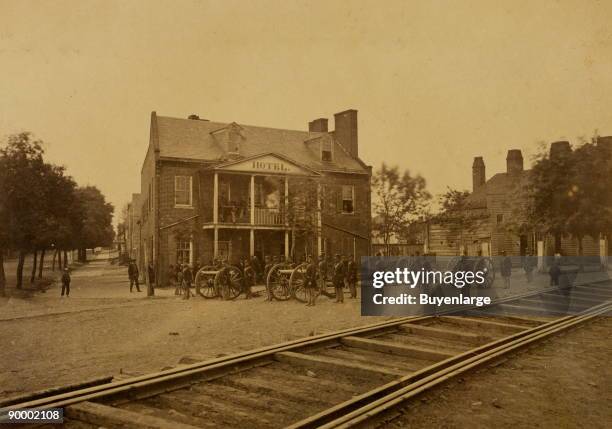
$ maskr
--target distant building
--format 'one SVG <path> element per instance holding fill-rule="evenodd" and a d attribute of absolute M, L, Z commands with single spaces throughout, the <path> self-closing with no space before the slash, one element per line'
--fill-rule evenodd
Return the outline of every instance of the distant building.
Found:
<path fill-rule="evenodd" d="M 154 111 L 151 115 L 150 139 L 141 174 L 140 215 L 141 225 L 142 265 L 156 260 L 163 282 L 168 267 L 177 263 L 208 264 L 215 258 L 222 258 L 232 263 L 251 255 L 303 258 L 306 253 L 348 254 L 367 255 L 370 248 L 370 185 L 371 169 L 358 156 L 357 110 L 348 110 L 335 114 L 335 131 L 328 131 L 328 120 L 323 118 L 310 121 L 307 131 L 286 130 L 231 123 L 210 122 L 193 115 L 186 119 L 158 116 Z"/>
<path fill-rule="evenodd" d="M 487 256 L 498 256 L 504 251 L 509 255 L 521 256 L 531 252 L 535 255 L 553 255 L 559 252 L 568 256 L 576 256 L 578 252 L 578 239 L 570 236 L 548 236 L 536 230 L 520 234 L 511 232 L 513 228 L 508 228 L 515 220 L 517 206 L 527 201 L 522 193 L 523 187 L 530 178 L 529 170 L 525 170 L 521 150 L 514 149 L 507 152 L 507 167 L 505 172 L 496 174 L 487 180 L 484 159 L 475 156 L 472 168 L 473 189 L 467 200 L 466 208 L 463 214 L 469 213 L 470 227 L 462 226 L 459 221 L 431 222 L 427 224 L 425 251 L 439 255 L 446 256 L 465 254 L 472 256 L 480 254 Z M 583 255 L 607 257 L 610 245 L 605 236 L 594 239 L 588 236 L 583 239 Z M 568 141 L 551 143 L 550 156 L 554 157 L 565 151 L 572 151 Z M 600 138 L 600 144 L 610 144 L 610 137 Z"/>
<path fill-rule="evenodd" d="M 129 259 L 139 260 L 140 250 L 140 194 L 132 194 L 132 199 L 128 204 L 126 224 L 126 249 Z"/>

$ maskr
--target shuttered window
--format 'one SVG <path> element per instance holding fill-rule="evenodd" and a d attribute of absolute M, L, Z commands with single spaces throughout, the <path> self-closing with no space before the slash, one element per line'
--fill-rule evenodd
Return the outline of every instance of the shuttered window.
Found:
<path fill-rule="evenodd" d="M 349 214 L 354 213 L 354 186 L 348 185 L 342 185 L 342 213 Z"/>
<path fill-rule="evenodd" d="M 190 207 L 192 206 L 192 176 L 175 176 L 175 206 Z"/>

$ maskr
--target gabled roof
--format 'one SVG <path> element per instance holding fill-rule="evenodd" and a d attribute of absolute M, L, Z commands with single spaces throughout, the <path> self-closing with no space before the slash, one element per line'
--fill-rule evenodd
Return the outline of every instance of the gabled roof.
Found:
<path fill-rule="evenodd" d="M 333 162 L 323 162 L 320 158 L 319 145 L 308 141 L 318 137 L 330 138 L 330 133 L 326 133 L 279 129 L 262 127 L 231 123 L 223 123 L 152 115 L 151 127 L 157 127 L 150 132 L 155 135 L 160 158 L 167 158 L 190 159 L 213 162 L 223 162 L 227 154 L 226 149 L 212 133 L 225 128 L 232 124 L 240 127 L 241 138 L 239 151 L 239 155 L 246 158 L 268 153 L 274 153 L 285 157 L 316 171 L 342 171 L 360 173 L 368 173 L 367 167 L 359 160 L 352 157 L 335 141 Z"/>
<path fill-rule="evenodd" d="M 487 196 L 496 195 L 508 195 L 514 191 L 518 191 L 526 184 L 529 179 L 530 174 L 530 170 L 524 170 L 518 174 L 509 175 L 508 173 L 497 173 L 487 180 L 486 183 L 467 197 L 466 202 L 471 208 L 487 208 Z"/>

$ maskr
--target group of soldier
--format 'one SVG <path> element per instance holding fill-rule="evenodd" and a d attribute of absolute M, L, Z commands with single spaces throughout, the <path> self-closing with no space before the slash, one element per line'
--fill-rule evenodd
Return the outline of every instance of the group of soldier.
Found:
<path fill-rule="evenodd" d="M 323 253 L 319 257 L 308 255 L 300 262 L 306 264 L 304 279 L 304 286 L 308 300 L 307 306 L 315 306 L 317 296 L 325 291 L 328 284 L 332 284 L 335 290 L 335 302 L 344 303 L 344 289 L 348 288 L 351 298 L 357 298 L 358 267 L 356 262 L 352 256 L 336 254 L 333 259 L 328 257 Z M 280 264 L 283 268 L 292 269 L 300 265 L 283 255 L 265 256 L 262 263 L 256 255 L 249 257 L 242 258 L 236 266 L 242 271 L 242 290 L 247 300 L 253 297 L 252 287 L 258 284 L 268 284 L 268 276 L 273 267 Z M 192 294 L 190 290 L 201 264 L 192 265 L 180 263 L 169 266 L 169 272 L 170 284 L 174 286 L 176 295 L 182 295 L 183 299 L 189 299 Z M 130 293 L 134 287 L 140 293 L 138 267 L 134 260 L 128 264 L 128 273 L 130 281 Z M 228 265 L 223 258 L 217 258 L 209 265 L 218 269 Z M 151 262 L 148 267 L 149 283 L 155 282 L 155 271 L 154 266 Z M 267 285 L 266 290 L 266 301 L 274 301 L 274 295 Z M 221 293 L 221 299 L 227 294 Z"/>

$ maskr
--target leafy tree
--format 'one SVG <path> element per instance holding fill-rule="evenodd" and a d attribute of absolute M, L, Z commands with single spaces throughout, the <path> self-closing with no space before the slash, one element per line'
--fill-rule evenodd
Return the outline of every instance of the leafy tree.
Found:
<path fill-rule="evenodd" d="M 397 166 L 390 167 L 383 163 L 380 169 L 376 170 L 372 178 L 372 183 L 374 196 L 373 201 L 373 216 L 375 220 L 374 225 L 375 232 L 382 238 L 388 252 L 391 239 L 395 236 L 401 236 L 411 223 L 424 217 L 426 205 L 432 197 L 426 189 L 426 181 L 421 175 L 412 176 L 408 170 L 401 172 Z"/>
<path fill-rule="evenodd" d="M 305 246 L 305 253 L 315 253 L 316 246 L 314 242 L 318 227 L 317 222 L 317 216 L 319 209 L 317 199 L 317 185 L 312 179 L 292 179 L 290 190 L 288 205 L 285 210 L 286 212 L 286 220 L 291 230 L 291 243 L 290 254 L 292 258 L 295 258 L 296 252 L 296 244 L 299 239 L 303 239 Z"/>
<path fill-rule="evenodd" d="M 104 196 L 99 189 L 93 186 L 87 186 L 76 189 L 76 202 L 83 214 L 82 225 L 75 243 L 79 251 L 79 261 L 86 262 L 86 249 L 92 249 L 99 246 L 108 246 L 112 244 L 114 237 L 114 230 L 112 226 L 112 221 L 114 209 L 111 203 L 107 203 Z"/>
<path fill-rule="evenodd" d="M 45 192 L 44 180 L 45 174 L 45 168 L 43 158 L 44 151 L 40 140 L 35 140 L 30 133 L 24 132 L 9 136 L 6 146 L 0 149 L 0 157 L 2 164 L 0 184 L 1 206 L 0 245 L 3 249 L 10 248 L 19 250 L 19 258 L 17 268 L 17 288 L 22 288 L 23 270 L 26 253 L 35 247 L 37 229 L 44 220 Z"/>
<path fill-rule="evenodd" d="M 583 254 L 582 241 L 587 235 L 597 239 L 600 233 L 609 235 L 612 230 L 612 198 L 610 191 L 612 184 L 612 157 L 610 147 L 599 143 L 596 136 L 590 141 L 582 143 L 579 147 L 572 151 L 559 152 L 556 156 L 552 157 L 546 152 L 541 153 L 534 164 L 526 191 L 529 197 L 526 210 L 533 222 L 542 232 L 551 234 L 556 237 L 556 252 L 558 249 L 560 236 L 569 235 L 577 238 L 579 255 Z"/>

